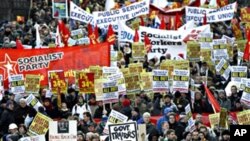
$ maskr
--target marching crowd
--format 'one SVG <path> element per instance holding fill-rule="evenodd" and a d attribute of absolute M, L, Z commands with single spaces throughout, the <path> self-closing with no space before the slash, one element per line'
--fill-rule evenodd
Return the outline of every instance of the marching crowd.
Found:
<path fill-rule="evenodd" d="M 207 86 L 214 95 L 220 106 L 231 112 L 237 112 L 249 109 L 248 105 L 241 102 L 242 92 L 235 86 L 231 86 L 230 96 L 226 95 L 225 88 L 230 80 L 226 81 L 219 74 L 212 71 L 206 62 L 199 62 L 195 63 L 190 63 L 190 78 L 194 79 L 197 85 L 193 105 L 191 101 L 191 92 L 185 93 L 176 92 L 174 93 L 156 93 L 149 95 L 143 91 L 133 96 L 119 95 L 119 103 L 105 104 L 101 101 L 96 101 L 96 94 L 82 94 L 77 91 L 74 86 L 69 86 L 67 93 L 61 96 L 62 102 L 61 107 L 57 107 L 57 96 L 46 96 L 46 88 L 41 89 L 37 97 L 44 107 L 39 107 L 38 112 L 46 115 L 55 120 L 77 120 L 77 141 L 99 141 L 111 110 L 115 110 L 125 115 L 131 120 L 137 122 L 137 124 L 146 124 L 146 135 L 145 140 L 152 141 L 230 141 L 230 129 L 222 129 L 217 126 L 213 128 L 203 123 L 203 113 L 214 113 L 213 108 L 206 95 L 202 78 L 208 70 Z M 0 48 L 16 48 L 16 39 L 20 39 L 22 44 L 35 46 L 36 42 L 36 32 L 34 26 L 35 23 L 40 24 L 40 34 L 43 46 L 48 46 L 51 41 L 50 32 L 56 32 L 57 22 L 52 16 L 51 1 L 40 0 L 39 2 L 34 1 L 32 7 L 30 17 L 25 22 L 7 21 L 0 22 Z M 0 135 L 3 141 L 18 141 L 20 138 L 28 136 L 27 133 L 29 126 L 36 115 L 37 111 L 30 106 L 26 102 L 27 94 L 20 96 L 5 90 L 0 101 Z M 222 34 L 233 38 L 230 22 L 211 24 L 211 27 L 214 33 L 214 38 L 221 38 Z M 94 0 L 90 1 L 86 0 L 79 5 L 84 9 L 89 8 L 90 12 L 95 11 L 104 11 L 105 0 Z M 142 65 L 148 72 L 158 68 L 161 62 L 171 58 L 171 54 L 167 54 L 166 56 L 162 56 L 159 61 L 155 58 L 148 61 L 146 58 Z M 187 120 L 187 116 L 185 113 L 185 107 L 191 103 L 192 113 L 195 113 L 195 126 L 193 130 L 189 130 Z M 85 37 L 87 37 L 87 25 L 76 21 L 68 21 L 68 25 L 71 30 L 78 29 L 82 29 Z M 127 67 L 130 62 L 131 54 L 123 50 L 124 58 L 117 65 L 121 67 L 123 66 Z M 231 65 L 237 65 L 237 49 L 235 45 L 233 57 L 229 59 Z M 230 115 L 227 120 L 228 125 L 238 124 Z M 155 116 L 159 116 L 156 123 L 151 122 L 151 118 Z M 105 40 L 105 33 L 100 33 L 100 39 Z M 242 25 L 242 31 L 244 31 L 244 26 Z M 249 67 L 248 62 L 244 64 Z M 148 22 L 148 26 L 153 23 Z M 100 118 L 100 122 L 95 120 Z"/>

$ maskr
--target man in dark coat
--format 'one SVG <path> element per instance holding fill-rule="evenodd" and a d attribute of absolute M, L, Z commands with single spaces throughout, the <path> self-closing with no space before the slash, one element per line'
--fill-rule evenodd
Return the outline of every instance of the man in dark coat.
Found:
<path fill-rule="evenodd" d="M 10 100 L 8 100 L 6 104 L 6 108 L 2 114 L 1 116 L 0 123 L 0 133 L 1 131 L 3 135 L 8 133 L 8 128 L 9 124 L 14 123 L 15 123 L 14 113 L 13 109 L 14 111 L 14 103 Z"/>
<path fill-rule="evenodd" d="M 25 123 L 24 122 L 24 120 L 27 115 L 29 111 L 29 108 L 26 103 L 26 100 L 22 98 L 21 100 L 20 98 L 19 104 L 15 110 L 14 109 L 15 119 L 17 125 Z"/>

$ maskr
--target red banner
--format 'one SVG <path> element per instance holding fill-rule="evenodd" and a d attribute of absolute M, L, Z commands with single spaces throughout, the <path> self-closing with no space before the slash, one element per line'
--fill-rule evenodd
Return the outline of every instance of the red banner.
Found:
<path fill-rule="evenodd" d="M 37 74 L 41 76 L 41 85 L 48 85 L 48 70 L 64 70 L 65 74 L 71 70 L 80 70 L 86 68 L 93 65 L 108 66 L 110 65 L 110 49 L 107 43 L 102 44 L 98 44 L 89 46 L 82 46 L 63 48 L 41 49 L 22 50 L 14 49 L 4 49 L 0 50 L 0 74 L 4 74 L 3 75 L 5 82 L 6 89 L 8 85 L 7 80 L 9 75 L 22 73 L 24 74 Z"/>
<path fill-rule="evenodd" d="M 79 91 L 82 93 L 95 93 L 94 86 L 94 73 L 89 73 L 81 72 L 80 71 L 78 80 L 79 86 Z"/>
<path fill-rule="evenodd" d="M 248 7 L 244 7 L 246 8 L 242 8 L 240 9 L 241 21 L 244 22 L 250 22 L 250 8 Z"/>

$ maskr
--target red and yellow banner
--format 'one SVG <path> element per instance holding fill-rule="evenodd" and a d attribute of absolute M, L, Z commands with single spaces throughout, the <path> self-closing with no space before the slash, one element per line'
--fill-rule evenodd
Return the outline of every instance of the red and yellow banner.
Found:
<path fill-rule="evenodd" d="M 240 14 L 242 22 L 250 22 L 250 8 L 249 7 L 245 7 L 240 9 Z"/>
<path fill-rule="evenodd" d="M 90 73 L 80 72 L 79 75 L 78 83 L 79 85 L 79 91 L 82 93 L 95 93 L 94 81 L 95 77 L 94 79 L 94 73 Z"/>
<path fill-rule="evenodd" d="M 64 72 L 71 70 L 81 70 L 88 67 L 92 65 L 106 66 L 110 66 L 110 51 L 109 46 L 106 42 L 105 43 L 87 46 L 78 46 L 67 48 L 61 48 L 39 49 L 24 50 L 10 49 L 2 49 L 0 52 L 0 74 L 2 74 L 5 81 L 5 85 L 7 88 L 8 84 L 7 79 L 8 79 L 8 75 L 17 74 L 23 73 L 24 75 L 29 74 L 35 74 L 41 76 L 41 85 L 48 85 L 48 70 L 64 70 Z"/>
<path fill-rule="evenodd" d="M 51 71 L 53 72 L 49 72 L 49 78 L 51 86 L 51 89 L 52 93 L 57 94 L 58 94 L 58 92 L 62 93 L 66 93 L 67 91 L 67 85 L 65 80 L 64 73 L 63 71 Z"/>

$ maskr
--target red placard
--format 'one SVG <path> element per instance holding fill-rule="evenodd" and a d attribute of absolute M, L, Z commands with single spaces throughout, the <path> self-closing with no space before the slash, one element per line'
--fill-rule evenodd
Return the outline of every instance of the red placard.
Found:
<path fill-rule="evenodd" d="M 78 81 L 79 87 L 79 91 L 82 93 L 95 93 L 94 88 L 94 73 L 90 73 L 80 72 L 79 75 Z"/>

